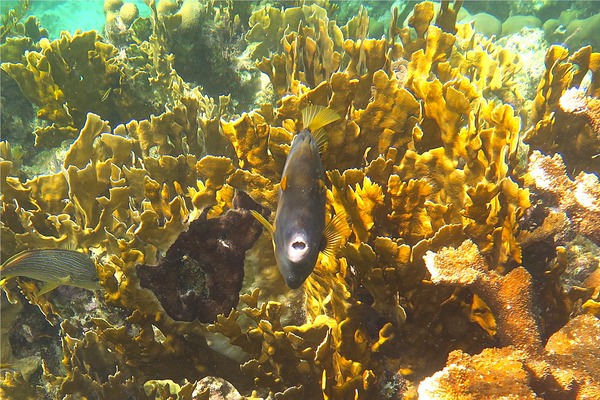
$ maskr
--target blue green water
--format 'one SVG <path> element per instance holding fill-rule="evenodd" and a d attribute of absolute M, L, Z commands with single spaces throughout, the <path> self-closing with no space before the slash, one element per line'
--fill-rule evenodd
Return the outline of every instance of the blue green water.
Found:
<path fill-rule="evenodd" d="M 48 30 L 50 39 L 58 38 L 62 29 L 72 33 L 79 29 L 83 31 L 95 29 L 102 34 L 105 20 L 104 5 L 104 0 L 69 0 L 65 1 L 51 0 L 34 0 L 29 2 L 29 9 L 26 15 L 34 15 L 40 20 L 42 27 Z M 536 15 L 543 23 L 549 19 L 558 19 L 562 13 L 571 13 L 581 18 L 596 14 L 600 8 L 600 1 L 564 1 L 465 1 L 462 7 L 473 15 L 480 13 L 492 15 L 502 22 L 510 16 L 519 15 Z M 370 34 L 377 37 L 384 33 L 389 23 L 392 8 L 397 7 L 403 17 L 402 10 L 411 10 L 415 2 L 399 0 L 394 1 L 388 0 L 369 1 L 331 1 L 334 17 L 341 25 L 357 14 L 361 7 L 366 9 L 371 20 Z M 150 16 L 150 10 L 143 0 L 133 0 L 124 2 L 137 4 L 141 17 Z M 256 6 L 269 3 L 276 7 L 284 4 L 291 7 L 300 1 L 276 1 L 251 1 Z M 4 13 L 22 1 L 2 0 L 0 4 L 0 11 Z M 307 4 L 321 2 L 308 0 Z M 204 4 L 205 0 L 198 0 Z M 237 1 L 250 1 L 248 0 L 233 0 Z"/>
<path fill-rule="evenodd" d="M 40 21 L 42 26 L 49 31 L 49 39 L 55 39 L 59 37 L 62 30 L 74 32 L 78 29 L 83 31 L 92 30 L 96 30 L 102 32 L 105 19 L 105 15 L 103 10 L 104 0 L 75 0 L 61 1 L 46 0 L 42 1 L 30 1 L 30 5 L 27 15 L 35 15 Z M 150 10 L 142 0 L 134 0 L 129 1 L 137 5 L 141 16 L 149 16 Z M 1 1 L 3 14 L 7 9 L 14 8 L 20 1 L 5 1 Z"/>

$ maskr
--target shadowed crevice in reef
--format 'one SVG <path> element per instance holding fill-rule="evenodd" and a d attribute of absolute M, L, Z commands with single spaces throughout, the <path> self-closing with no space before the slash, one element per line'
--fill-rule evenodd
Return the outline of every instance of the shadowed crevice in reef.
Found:
<path fill-rule="evenodd" d="M 238 192 L 233 202 L 234 207 L 218 218 L 207 218 L 207 210 L 198 219 L 190 223 L 189 229 L 181 234 L 156 266 L 138 265 L 137 270 L 141 286 L 153 291 L 170 317 L 177 320 L 190 321 L 197 319 L 203 322 L 214 322 L 218 314 L 229 314 L 230 310 L 237 306 L 240 291 L 244 277 L 244 262 L 245 252 L 252 247 L 262 232 L 261 226 L 248 211 L 253 210 L 263 213 L 265 209 L 256 203 L 246 193 Z"/>

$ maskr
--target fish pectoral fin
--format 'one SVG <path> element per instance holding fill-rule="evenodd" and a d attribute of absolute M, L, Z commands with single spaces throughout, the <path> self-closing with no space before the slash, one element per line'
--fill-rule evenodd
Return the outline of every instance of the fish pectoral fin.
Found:
<path fill-rule="evenodd" d="M 325 244 L 322 253 L 330 257 L 334 257 L 340 249 L 345 239 L 352 233 L 344 212 L 340 212 L 333 217 L 326 226 L 323 233 L 325 241 Z"/>
<path fill-rule="evenodd" d="M 37 296 L 43 295 L 53 290 L 61 284 L 60 282 L 46 282 L 38 291 Z"/>
<path fill-rule="evenodd" d="M 267 221 L 263 215 L 254 210 L 250 210 L 250 212 L 256 220 L 262 224 L 263 226 L 271 235 L 273 237 L 275 230 L 274 226 L 268 221 Z"/>
<path fill-rule="evenodd" d="M 328 138 L 327 134 L 324 129 L 320 128 L 312 134 L 314 138 L 318 148 L 319 154 L 323 154 L 327 146 L 328 142 Z"/>

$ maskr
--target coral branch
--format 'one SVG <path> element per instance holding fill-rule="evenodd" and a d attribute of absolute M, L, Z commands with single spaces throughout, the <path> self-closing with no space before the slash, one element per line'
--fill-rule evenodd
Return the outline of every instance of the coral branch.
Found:
<path fill-rule="evenodd" d="M 535 353 L 543 349 L 538 326 L 532 310 L 531 276 L 524 268 L 520 267 L 515 269 L 504 277 L 489 269 L 485 261 L 472 241 L 466 240 L 457 248 L 445 248 L 436 253 L 430 251 L 424 256 L 425 264 L 431 275 L 433 283 L 471 288 L 474 293 L 481 297 L 490 308 L 496 319 L 500 342 L 506 346 L 513 345 L 530 353 Z"/>

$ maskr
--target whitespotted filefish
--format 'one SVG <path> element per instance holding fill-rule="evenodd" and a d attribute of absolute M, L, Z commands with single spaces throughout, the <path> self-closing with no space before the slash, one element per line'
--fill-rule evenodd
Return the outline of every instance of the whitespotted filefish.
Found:
<path fill-rule="evenodd" d="M 94 261 L 87 255 L 78 251 L 63 249 L 37 249 L 22 251 L 5 261 L 0 268 L 0 286 L 4 286 L 7 280 L 16 277 L 23 277 L 35 279 L 44 282 L 44 286 L 38 291 L 38 295 L 46 293 L 61 285 L 68 285 L 93 290 L 102 289 Z"/>
<path fill-rule="evenodd" d="M 272 226 L 262 215 L 254 211 L 252 213 L 272 235 L 275 256 L 278 267 L 288 287 L 295 289 L 301 286 L 314 269 L 320 251 L 329 254 L 334 254 L 341 242 L 340 228 L 343 214 L 336 215 L 326 227 L 325 221 L 326 205 L 326 189 L 324 171 L 319 153 L 328 141 L 322 128 L 340 118 L 333 110 L 320 106 L 309 106 L 302 112 L 304 128 L 294 136 L 283 171 L 274 223 Z"/>

